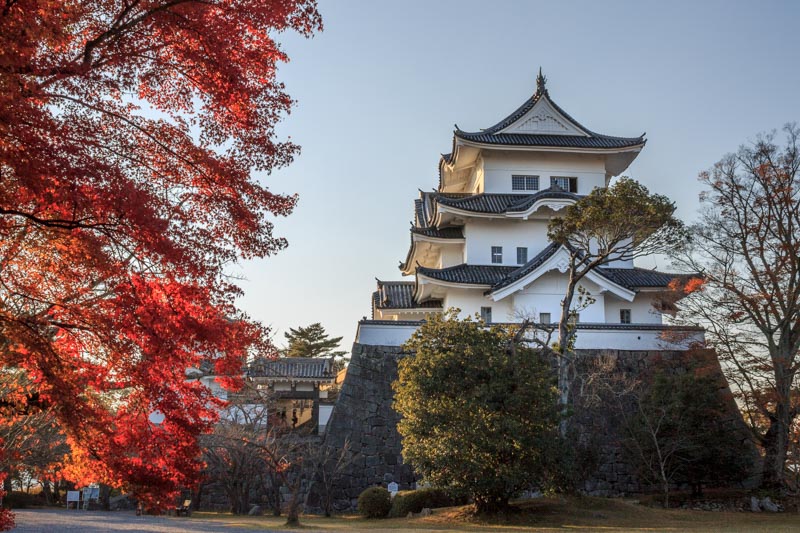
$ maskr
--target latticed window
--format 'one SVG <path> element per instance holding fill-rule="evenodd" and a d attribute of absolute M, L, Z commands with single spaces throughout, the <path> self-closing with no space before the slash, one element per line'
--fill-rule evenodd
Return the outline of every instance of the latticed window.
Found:
<path fill-rule="evenodd" d="M 528 259 L 528 251 L 527 247 L 517 247 L 517 264 L 521 265 L 527 263 Z"/>
<path fill-rule="evenodd" d="M 539 176 L 527 175 L 512 175 L 512 190 L 539 190 Z"/>
<path fill-rule="evenodd" d="M 548 324 L 552 323 L 551 313 L 540 313 L 539 318 L 539 322 L 542 324 Z"/>
<path fill-rule="evenodd" d="M 621 309 L 620 312 L 620 323 L 625 324 L 630 324 L 631 322 L 631 310 L 629 309 Z"/>
<path fill-rule="evenodd" d="M 494 264 L 502 264 L 503 260 L 502 259 L 502 247 L 498 246 L 491 246 L 491 262 Z"/>
<path fill-rule="evenodd" d="M 482 320 L 486 323 L 491 323 L 492 321 L 492 308 L 490 307 L 481 307 L 480 314 Z"/>
<path fill-rule="evenodd" d="M 577 177 L 571 177 L 551 176 L 551 187 L 557 187 L 567 192 L 577 193 Z"/>

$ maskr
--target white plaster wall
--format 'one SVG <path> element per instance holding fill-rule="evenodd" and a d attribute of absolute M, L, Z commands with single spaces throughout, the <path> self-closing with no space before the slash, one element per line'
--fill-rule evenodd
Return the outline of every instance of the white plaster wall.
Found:
<path fill-rule="evenodd" d="M 367 326 L 359 325 L 356 337 L 355 342 L 363 344 L 376 345 L 399 346 L 409 339 L 416 330 L 418 326 L 392 325 L 385 325 L 371 324 Z"/>
<path fill-rule="evenodd" d="M 540 176 L 540 190 L 548 188 L 551 176 L 573 176 L 578 178 L 578 194 L 589 194 L 594 187 L 604 187 L 606 182 L 606 171 L 603 156 L 590 154 L 565 154 L 538 152 L 529 153 L 508 151 L 501 153 L 485 153 L 483 160 L 483 190 L 488 193 L 517 193 L 521 191 L 513 191 L 511 176 L 517 174 Z"/>
<path fill-rule="evenodd" d="M 508 298 L 499 302 L 495 302 L 483 295 L 484 289 L 467 289 L 449 288 L 443 303 L 445 309 L 452 307 L 460 309 L 459 317 L 463 318 L 480 314 L 480 307 L 492 307 L 492 320 L 495 322 L 502 322 L 513 321 L 513 311 L 512 302 Z"/>
<path fill-rule="evenodd" d="M 687 338 L 680 341 L 671 342 L 661 338 L 662 331 L 610 330 L 578 330 L 575 341 L 576 349 L 608 349 L 631 350 L 685 350 L 690 348 L 693 343 L 702 342 L 704 338 L 703 332 L 695 332 Z"/>
<path fill-rule="evenodd" d="M 637 324 L 662 324 L 662 314 L 652 307 L 651 301 L 655 293 L 638 293 L 633 302 L 629 302 L 619 299 L 612 295 L 608 295 L 605 299 L 605 311 L 608 323 L 619 323 L 620 309 L 631 309 L 631 322 Z"/>
<path fill-rule="evenodd" d="M 405 321 L 408 320 L 423 320 L 431 313 L 422 311 L 418 312 L 387 310 L 376 309 L 374 315 L 374 320 L 390 320 L 394 321 L 401 320 Z"/>
<path fill-rule="evenodd" d="M 442 245 L 440 255 L 439 268 L 445 268 L 461 264 L 465 262 L 464 257 L 464 244 L 449 244 L 447 245 Z"/>
<path fill-rule="evenodd" d="M 323 404 L 319 406 L 319 423 L 318 427 L 319 433 L 323 433 L 330 419 L 332 411 L 334 406 L 330 405 Z"/>
<path fill-rule="evenodd" d="M 464 225 L 464 233 L 466 241 L 465 252 L 466 263 L 478 265 L 491 265 L 491 246 L 503 246 L 503 266 L 517 266 L 516 257 L 516 247 L 528 247 L 528 261 L 548 245 L 547 234 L 547 221 L 539 220 L 517 221 L 518 220 L 472 219 Z"/>
<path fill-rule="evenodd" d="M 688 349 L 692 343 L 702 341 L 704 336 L 702 332 L 695 332 L 681 342 L 669 342 L 661 338 L 661 331 L 624 330 L 616 329 L 602 330 L 592 329 L 588 330 L 579 328 L 576 338 L 576 347 L 583 349 L 655 350 L 659 349 L 682 350 Z M 417 326 L 386 326 L 369 324 L 360 326 L 356 341 L 363 344 L 399 346 L 409 339 L 415 330 Z"/>
<path fill-rule="evenodd" d="M 513 300 L 513 306 L 519 316 L 530 316 L 537 319 L 540 312 L 551 313 L 552 321 L 558 321 L 560 317 L 560 306 L 566 290 L 566 276 L 556 271 L 552 271 L 545 274 L 523 289 L 506 298 L 506 300 Z M 605 293 L 601 293 L 599 287 L 589 280 L 579 284 L 587 289 L 591 295 L 595 299 L 595 303 L 580 311 L 580 322 L 593 323 L 602 323 L 606 322 L 605 303 Z M 578 305 L 578 295 L 577 290 L 573 302 L 573 308 Z"/>

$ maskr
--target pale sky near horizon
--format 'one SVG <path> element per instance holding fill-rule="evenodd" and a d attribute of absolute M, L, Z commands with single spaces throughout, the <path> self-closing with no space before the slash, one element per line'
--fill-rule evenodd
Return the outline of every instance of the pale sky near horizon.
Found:
<path fill-rule="evenodd" d="M 409 0 L 401 2 L 354 0 L 319 0 L 325 30 L 309 41 L 287 33 L 277 37 L 292 59 L 278 75 L 298 104 L 278 130 L 303 147 L 294 164 L 263 178 L 274 192 L 299 193 L 300 201 L 292 216 L 277 220 L 275 233 L 287 238 L 290 246 L 273 257 L 244 263 L 238 270 L 245 295 L 238 303 L 252 317 L 273 328 L 277 345 L 284 345 L 283 331 L 319 321 L 350 350 L 359 318 L 370 315 L 370 298 L 376 279 L 402 279 L 397 267 L 408 251 L 413 202 L 420 190 L 436 187 L 438 156 L 451 150 L 453 123 L 472 131 L 491 126 L 533 94 L 538 66 L 543 67 L 552 99 L 586 127 L 608 135 L 635 136 L 646 130 L 648 143 L 626 174 L 677 202 L 679 216 L 690 221 L 698 209 L 698 173 L 759 134 L 800 119 L 800 43 L 797 36 L 800 2 L 778 1 L 746 2 L 539 1 Z"/>

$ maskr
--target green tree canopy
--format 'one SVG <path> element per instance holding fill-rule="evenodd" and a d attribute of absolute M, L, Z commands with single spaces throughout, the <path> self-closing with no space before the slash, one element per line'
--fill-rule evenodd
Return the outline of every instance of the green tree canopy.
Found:
<path fill-rule="evenodd" d="M 284 352 L 285 357 L 342 357 L 348 353 L 342 350 L 337 350 L 343 337 L 330 338 L 324 327 L 319 323 L 314 323 L 306 327 L 290 328 L 290 331 L 283 333 L 288 341 L 288 345 Z"/>
<path fill-rule="evenodd" d="M 628 177 L 622 177 L 608 188 L 595 188 L 592 192 L 564 210 L 563 216 L 552 219 L 548 227 L 548 236 L 551 241 L 565 246 L 569 254 L 565 295 L 561 303 L 561 314 L 558 326 L 559 383 L 561 405 L 568 405 L 573 369 L 573 357 L 571 351 L 575 329 L 570 323 L 574 312 L 573 301 L 582 279 L 591 271 L 615 261 L 626 261 L 656 253 L 665 253 L 685 242 L 686 232 L 681 221 L 674 216 L 675 204 L 663 195 L 650 193 L 646 187 Z M 562 436 L 566 435 L 566 423 L 562 427 Z"/>
<path fill-rule="evenodd" d="M 486 328 L 482 322 L 471 319 L 458 320 L 456 310 L 451 309 L 442 315 L 430 317 L 403 347 L 416 354 L 400 360 L 398 380 L 394 383 L 395 397 L 394 407 L 402 417 L 398 429 L 403 439 L 403 458 L 433 486 L 450 488 L 469 494 L 475 501 L 479 512 L 494 512 L 505 507 L 515 494 L 541 480 L 557 440 L 557 396 L 550 368 L 539 351 L 516 343 L 513 334 L 498 327 Z"/>

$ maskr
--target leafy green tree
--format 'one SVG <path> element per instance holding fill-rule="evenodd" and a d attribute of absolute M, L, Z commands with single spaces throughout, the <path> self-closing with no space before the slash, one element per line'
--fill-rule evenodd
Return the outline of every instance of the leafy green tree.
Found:
<path fill-rule="evenodd" d="M 728 406 L 720 392 L 719 375 L 705 373 L 700 369 L 682 373 L 661 369 L 651 379 L 638 383 L 619 397 L 625 433 L 622 443 L 643 478 L 661 487 L 664 499 L 664 506 L 668 508 L 670 487 L 677 482 L 689 482 L 694 496 L 701 495 L 703 485 L 722 485 L 744 479 L 747 474 L 749 453 L 744 442 L 747 436 L 736 430 L 730 422 L 731 416 L 738 416 L 732 403 Z"/>
<path fill-rule="evenodd" d="M 395 397 L 394 407 L 402 418 L 397 427 L 402 437 L 404 460 L 434 486 L 449 488 L 471 495 L 480 513 L 493 513 L 507 507 L 509 499 L 522 490 L 543 479 L 558 435 L 557 395 L 550 368 L 540 352 L 517 342 L 521 336 L 496 326 L 488 328 L 479 320 L 457 318 L 458 310 L 450 309 L 441 316 L 431 316 L 405 345 L 403 349 L 416 354 L 400 360 L 398 380 L 394 383 Z"/>
<path fill-rule="evenodd" d="M 342 359 L 348 352 L 341 350 L 337 350 L 343 337 L 330 338 L 324 327 L 319 323 L 314 323 L 306 327 L 290 328 L 290 331 L 283 333 L 288 341 L 288 347 L 284 350 L 283 355 L 287 357 L 335 357 L 339 367 L 342 363 Z"/>
<path fill-rule="evenodd" d="M 563 216 L 552 219 L 547 230 L 550 241 L 566 246 L 569 254 L 565 295 L 561 303 L 561 314 L 558 325 L 558 343 L 556 349 L 559 361 L 558 374 L 558 384 L 561 405 L 566 406 L 569 402 L 569 395 L 574 367 L 573 338 L 575 333 L 573 301 L 577 291 L 580 295 L 580 284 L 589 272 L 617 261 L 626 261 L 656 253 L 664 253 L 686 240 L 683 224 L 674 216 L 675 206 L 666 196 L 650 193 L 646 187 L 628 177 L 623 177 L 607 188 L 596 188 L 592 192 L 564 210 Z M 561 432 L 563 437 L 566 433 L 566 425 L 562 423 Z"/>

